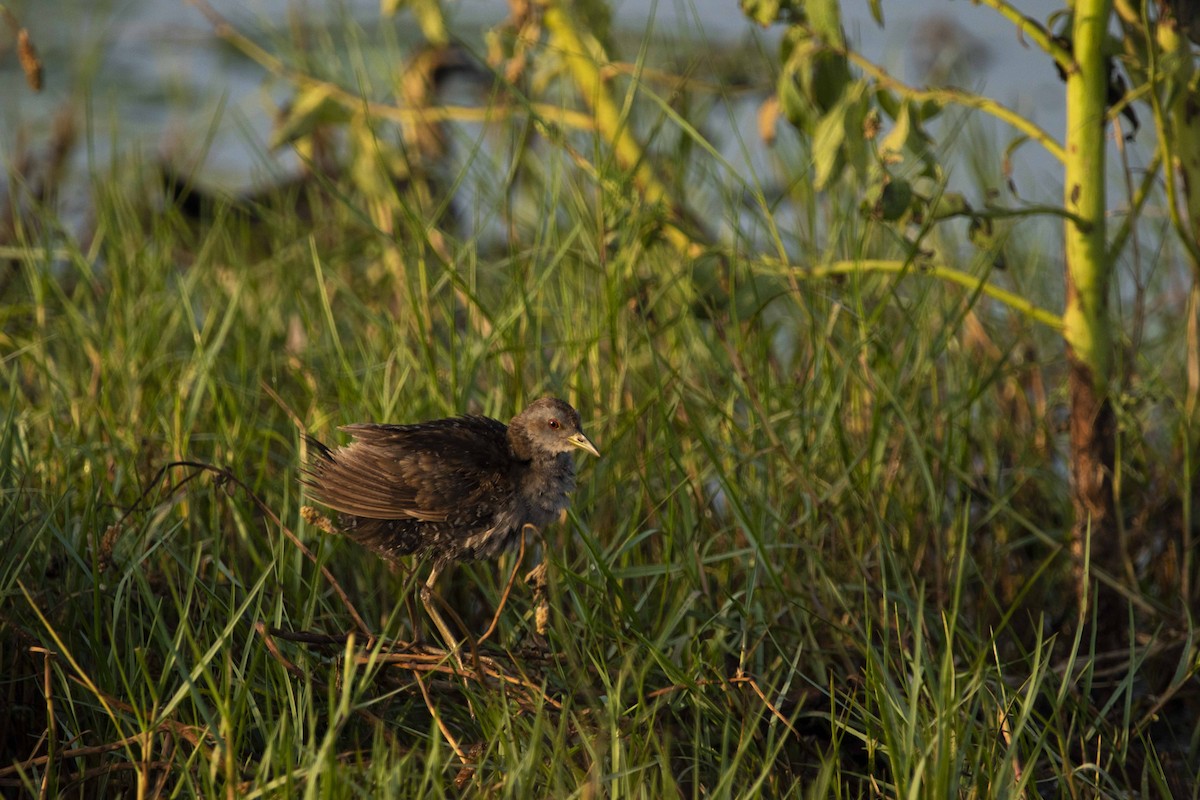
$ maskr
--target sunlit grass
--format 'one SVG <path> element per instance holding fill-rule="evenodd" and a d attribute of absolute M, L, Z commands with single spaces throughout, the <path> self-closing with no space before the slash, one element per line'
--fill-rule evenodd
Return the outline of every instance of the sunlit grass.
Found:
<path fill-rule="evenodd" d="M 863 275 L 800 283 L 732 255 L 683 259 L 654 234 L 662 220 L 612 176 L 583 174 L 518 148 L 537 215 L 493 214 L 513 231 L 506 248 L 481 250 L 400 189 L 388 207 L 344 184 L 312 226 L 276 213 L 254 227 L 226 209 L 197 229 L 172 208 L 147 210 L 144 181 L 115 169 L 92 184 L 97 239 L 51 261 L 39 241 L 24 241 L 0 339 L 0 531 L 0 656 L 6 725 L 0 780 L 5 792 L 160 793 L 178 796 L 636 796 L 641 797 L 1126 795 L 1138 786 L 1165 787 L 1197 747 L 1194 720 L 1148 715 L 1138 672 L 1151 660 L 1175 692 L 1196 674 L 1190 629 L 1167 631 L 1161 650 L 1138 640 L 1133 620 L 1073 620 L 1062 546 L 1070 510 L 1054 418 L 1061 408 L 1059 357 L 1035 325 L 923 276 Z M 380 663 L 387 643 L 427 629 L 412 595 L 422 576 L 392 570 L 361 549 L 300 522 L 302 431 L 338 442 L 337 425 L 363 420 L 410 421 L 470 411 L 507 418 L 540 394 L 561 395 L 577 407 L 603 458 L 584 461 L 569 518 L 530 541 L 526 559 L 461 566 L 444 579 L 441 592 L 475 635 L 490 621 L 512 569 L 519 575 L 486 653 L 498 667 L 486 681 Z M 749 195 L 779 248 L 852 259 L 870 256 L 855 198 L 823 197 L 822 220 L 772 216 L 762 187 L 750 179 L 721 196 L 724 218 L 740 218 Z M 1125 432 L 1133 483 L 1153 489 L 1152 454 L 1168 450 L 1136 425 L 1157 414 L 1172 437 L 1187 428 L 1169 401 L 1149 413 L 1130 399 Z M 547 564 L 549 620 L 544 643 L 536 632 L 537 598 L 522 578 L 537 560 Z M 1129 652 L 1097 653 L 1093 638 L 1099 624 L 1129 631 Z M 1051 306 L 1058 288 L 1021 265 L 1020 292 Z M 307 644 L 265 634 L 270 629 L 355 638 Z M 1180 393 L 1181 369 L 1151 369 L 1155 386 Z M 796 186 L 807 166 L 794 163 L 770 182 Z M 360 630 L 339 586 L 376 640 Z"/>

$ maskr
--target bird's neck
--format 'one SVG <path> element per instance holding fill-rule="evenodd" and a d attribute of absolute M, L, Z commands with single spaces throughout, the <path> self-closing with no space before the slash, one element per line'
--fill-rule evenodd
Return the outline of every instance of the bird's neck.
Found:
<path fill-rule="evenodd" d="M 556 474 L 565 469 L 573 471 L 573 461 L 568 453 L 554 453 L 535 447 L 524 430 L 510 428 L 508 434 L 508 442 L 510 450 L 515 459 L 527 465 L 535 472 L 543 472 L 547 474 Z"/>
<path fill-rule="evenodd" d="M 542 453 L 530 461 L 525 462 L 525 468 L 521 470 L 519 480 L 524 500 L 538 513 L 538 521 L 534 523 L 541 526 L 554 519 L 566 504 L 566 497 L 575 489 L 575 474 L 574 463 L 569 453 L 550 454 Z"/>
<path fill-rule="evenodd" d="M 510 450 L 513 456 L 519 461 L 528 463 L 536 460 L 540 463 L 549 463 L 555 460 L 555 456 L 535 448 L 527 432 L 523 429 L 510 426 L 507 437 Z"/>

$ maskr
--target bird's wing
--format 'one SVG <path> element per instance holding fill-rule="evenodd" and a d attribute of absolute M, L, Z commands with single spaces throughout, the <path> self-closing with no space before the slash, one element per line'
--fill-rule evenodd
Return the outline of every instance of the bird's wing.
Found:
<path fill-rule="evenodd" d="M 503 491 L 510 480 L 512 460 L 507 443 L 507 425 L 486 417 L 468 416 L 413 425 L 356 424 L 343 427 L 357 440 L 335 451 L 314 442 L 315 455 L 310 459 L 304 481 L 316 500 L 342 513 L 373 519 L 413 518 L 425 521 L 445 521 L 492 494 Z"/>

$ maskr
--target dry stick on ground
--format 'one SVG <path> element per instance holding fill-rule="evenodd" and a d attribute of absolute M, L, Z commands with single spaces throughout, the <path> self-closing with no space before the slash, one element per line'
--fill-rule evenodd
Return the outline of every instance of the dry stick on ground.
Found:
<path fill-rule="evenodd" d="M 285 669 L 289 673 L 295 677 L 302 680 L 308 677 L 305 672 L 282 654 L 264 623 L 260 621 L 255 624 L 255 631 L 263 641 L 269 652 Z"/>
<path fill-rule="evenodd" d="M 473 679 L 486 686 L 485 678 L 495 680 L 513 687 L 523 689 L 529 698 L 525 703 L 530 707 L 534 707 L 532 696 L 540 697 L 543 703 L 557 710 L 562 710 L 562 704 L 544 692 L 538 683 L 523 675 L 519 677 L 506 672 L 495 659 L 481 656 L 479 670 L 471 671 L 457 667 L 446 661 L 444 652 L 406 654 L 400 653 L 381 654 L 377 656 L 359 655 L 358 659 L 362 662 L 372 660 L 376 663 L 389 664 L 412 672 L 439 673 L 466 680 Z"/>
<path fill-rule="evenodd" d="M 424 699 L 426 706 L 437 725 L 443 736 L 453 749 L 460 760 L 465 766 L 468 762 L 468 758 L 439 715 L 423 682 L 419 671 L 414 670 L 413 675 Z"/>
<path fill-rule="evenodd" d="M 195 748 L 207 751 L 210 746 L 206 741 L 206 728 L 185 724 L 168 718 L 164 718 L 156 723 L 154 728 L 129 737 L 129 741 L 136 742 L 141 741 L 141 737 L 152 735 L 162 730 L 169 732 L 172 736 L 182 738 Z M 99 697 L 112 707 L 128 714 L 137 716 L 138 712 L 133 705 L 124 702 L 111 695 L 96 689 Z M 69 676 L 75 681 L 91 689 L 92 685 L 75 676 Z M 215 740 L 211 746 L 217 746 Z"/>
<path fill-rule="evenodd" d="M 357 664 L 373 663 L 389 665 L 406 671 L 436 673 L 464 680 L 474 680 L 485 685 L 489 678 L 525 691 L 527 707 L 534 708 L 533 698 L 537 697 L 546 705 L 557 710 L 562 710 L 562 704 L 542 690 L 542 682 L 530 678 L 515 660 L 506 669 L 497 658 L 482 654 L 477 655 L 476 669 L 470 670 L 446 661 L 446 650 L 430 646 L 412 646 L 400 652 L 393 647 L 386 647 L 387 652 L 373 653 L 359 650 L 355 657 Z M 302 631 L 292 631 L 268 627 L 259 622 L 256 628 L 272 655 L 291 673 L 299 677 L 304 676 L 303 670 L 284 656 L 273 640 L 278 639 L 308 645 L 344 647 L 349 638 L 345 635 L 318 634 Z M 521 674 L 514 676 L 510 669 L 515 669 Z"/>
<path fill-rule="evenodd" d="M 531 679 L 515 660 L 509 667 L 502 666 L 501 661 L 494 657 L 480 654 L 477 659 L 477 666 L 474 670 L 446 661 L 447 652 L 443 649 L 430 646 L 407 647 L 403 652 L 388 648 L 386 652 L 374 653 L 358 649 L 354 660 L 359 664 L 381 664 L 412 672 L 437 673 L 464 681 L 473 680 L 486 686 L 489 678 L 524 691 L 524 704 L 531 708 L 537 707 L 532 698 L 538 697 L 543 704 L 558 710 L 562 710 L 562 704 L 541 689 L 542 682 Z M 344 635 L 330 635 L 270 628 L 259 622 L 255 629 L 267 645 L 269 651 L 289 672 L 298 677 L 307 677 L 302 669 L 282 654 L 273 639 L 278 639 L 307 645 L 344 646 L 349 638 Z M 519 675 L 512 675 L 512 669 L 519 671 Z"/>
<path fill-rule="evenodd" d="M 760 699 L 766 708 L 795 735 L 799 735 L 787 717 L 769 700 L 753 678 L 744 674 L 721 680 L 700 680 L 695 682 L 695 686 L 717 686 L 723 689 L 740 684 L 748 685 Z M 647 699 L 654 699 L 671 693 L 688 689 L 687 685 L 676 684 L 650 692 L 646 695 Z"/>
<path fill-rule="evenodd" d="M 125 747 L 138 742 L 150 732 L 141 732 L 107 744 L 61 750 L 53 758 L 58 761 L 102 755 Z M 0 785 L 16 785 L 8 780 L 12 776 L 49 763 L 52 758 L 49 754 L 30 758 L 6 767 L 0 767 Z"/>
<path fill-rule="evenodd" d="M 327 645 L 339 647 L 344 647 L 349 637 L 349 634 L 335 634 L 313 633 L 305 631 L 293 631 L 285 629 L 265 626 L 265 624 L 260 623 L 269 636 L 287 641 L 292 641 L 304 644 L 321 645 Z"/>
<path fill-rule="evenodd" d="M 29 650 L 35 653 L 40 653 L 43 657 L 43 691 L 46 705 L 47 727 L 44 737 L 47 743 L 47 757 L 46 768 L 43 772 L 39 797 L 44 798 L 48 797 L 51 785 L 57 786 L 56 775 L 56 758 L 59 747 L 52 688 L 52 671 L 51 666 L 55 653 L 43 647 L 34 647 Z"/>

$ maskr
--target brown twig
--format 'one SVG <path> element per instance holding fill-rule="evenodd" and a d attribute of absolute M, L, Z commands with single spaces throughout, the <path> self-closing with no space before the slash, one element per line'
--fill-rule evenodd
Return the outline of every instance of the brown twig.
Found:
<path fill-rule="evenodd" d="M 43 691 L 45 699 L 47 720 L 47 727 L 44 737 L 47 743 L 47 767 L 43 773 L 39 795 L 43 799 L 49 797 L 52 791 L 52 786 L 56 788 L 56 758 L 59 748 L 52 688 L 52 661 L 55 655 L 52 651 L 42 647 L 31 647 L 29 652 L 40 653 L 43 657 Z"/>
<path fill-rule="evenodd" d="M 794 735 L 799 735 L 791 723 L 766 696 L 754 679 L 748 676 L 743 676 L 730 679 L 730 684 L 743 683 L 748 684 L 770 712 Z"/>
<path fill-rule="evenodd" d="M 307 677 L 305 673 L 297 666 L 283 655 L 263 622 L 259 621 L 255 626 L 256 632 L 262 639 L 270 654 L 291 674 L 299 679 L 303 679 Z"/>
<path fill-rule="evenodd" d="M 477 653 L 472 670 L 448 660 L 450 653 L 446 650 L 425 645 L 399 648 L 395 646 L 384 647 L 387 652 L 373 652 L 369 649 L 357 651 L 354 657 L 356 664 L 381 664 L 416 673 L 439 674 L 462 680 L 473 680 L 486 686 L 488 680 L 495 680 L 523 690 L 528 697 L 539 697 L 542 703 L 558 710 L 562 710 L 562 704 L 542 691 L 541 684 L 522 673 L 516 677 L 494 657 Z M 277 639 L 315 645 L 345 645 L 349 636 L 287 631 L 268 627 L 260 622 L 255 628 L 266 643 L 269 651 L 292 675 L 303 676 L 303 671 L 281 653 L 272 640 Z"/>
<path fill-rule="evenodd" d="M 82 783 L 101 776 L 118 772 L 137 770 L 145 770 L 160 771 L 168 775 L 173 765 L 168 761 L 155 761 L 151 762 L 118 762 L 92 768 L 65 776 L 69 783 Z M 0 778 L 0 786 L 21 786 L 25 784 L 18 778 Z M 65 752 L 62 757 L 68 757 Z"/>
<path fill-rule="evenodd" d="M 768 699 L 757 683 L 755 679 L 749 676 L 742 674 L 727 679 L 699 680 L 692 685 L 676 684 L 653 691 L 646 695 L 647 699 L 655 699 L 678 691 L 682 691 L 692 687 L 715 686 L 725 689 L 738 685 L 748 685 L 760 699 L 768 710 L 795 735 L 799 735 L 794 727 L 784 714 Z"/>
<path fill-rule="evenodd" d="M 307 644 L 338 646 L 343 647 L 349 639 L 349 634 L 323 634 L 300 631 L 290 631 L 278 628 L 265 628 L 266 633 L 275 638 Z"/>
<path fill-rule="evenodd" d="M 447 653 L 443 651 L 438 653 L 408 655 L 395 653 L 386 654 L 376 659 L 377 663 L 386 664 L 415 673 L 439 673 L 464 681 L 473 680 L 487 687 L 489 680 L 495 680 L 524 690 L 528 693 L 536 692 L 541 694 L 545 702 L 561 710 L 561 704 L 542 693 L 539 687 L 531 681 L 512 676 L 499 667 L 492 658 L 480 658 L 472 671 L 456 665 L 447 660 Z"/>
<path fill-rule="evenodd" d="M 140 732 L 113 742 L 100 745 L 68 749 L 60 751 L 54 756 L 54 760 L 61 761 L 104 754 L 121 749 L 136 742 L 151 732 Z M 26 771 L 30 769 L 48 764 L 52 758 L 49 754 L 30 758 L 6 767 L 0 767 L 0 779 Z"/>
<path fill-rule="evenodd" d="M 276 404 L 288 417 L 294 426 L 303 433 L 305 432 L 302 418 L 286 402 L 265 379 L 260 382 L 260 389 L 272 399 Z"/>
<path fill-rule="evenodd" d="M 468 763 L 467 755 L 462 749 L 441 718 L 433 704 L 430 696 L 421 678 L 420 672 L 414 670 L 413 675 L 424 699 L 426 706 L 443 736 L 453 749 L 460 760 L 464 765 Z"/>

